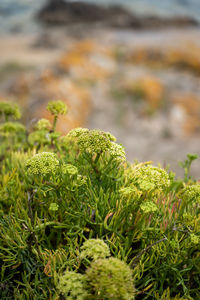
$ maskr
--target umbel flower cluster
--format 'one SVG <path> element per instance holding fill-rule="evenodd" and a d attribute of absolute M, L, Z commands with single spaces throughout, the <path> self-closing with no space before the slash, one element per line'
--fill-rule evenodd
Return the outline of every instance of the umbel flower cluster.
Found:
<path fill-rule="evenodd" d="M 44 300 L 48 299 L 97 300 L 129 300 L 133 299 L 160 300 L 193 300 L 200 299 L 199 281 L 200 267 L 200 182 L 190 175 L 190 165 L 198 156 L 189 153 L 186 161 L 180 164 L 183 169 L 183 178 L 178 178 L 161 167 L 152 165 L 148 162 L 136 162 L 132 164 L 126 161 L 123 146 L 117 144 L 114 135 L 97 129 L 77 128 L 62 137 L 56 130 L 57 121 L 60 115 L 64 115 L 67 111 L 65 103 L 58 101 L 51 101 L 48 106 L 53 125 L 48 119 L 41 119 L 30 129 L 15 121 L 20 114 L 17 106 L 7 102 L 0 102 L 0 246 L 0 260 L 1 270 L 0 299 L 35 299 Z"/>
<path fill-rule="evenodd" d="M 19 119 L 21 118 L 21 114 L 17 105 L 17 104 L 5 101 L 1 101 L 0 104 L 0 115 L 4 115 L 6 121 L 7 121 L 9 117 L 13 117 L 15 119 Z"/>
<path fill-rule="evenodd" d="M 80 259 L 92 258 L 92 261 L 84 274 L 80 274 L 73 271 L 66 271 L 63 275 L 59 277 L 59 281 L 57 287 L 61 294 L 65 296 L 66 299 L 93 299 L 92 295 L 95 295 L 95 299 L 101 299 L 128 300 L 135 299 L 135 289 L 133 283 L 132 272 L 128 265 L 119 259 L 118 258 L 110 257 L 110 251 L 108 246 L 103 240 L 97 239 L 90 239 L 85 242 L 81 248 Z"/>
<path fill-rule="evenodd" d="M 94 260 L 96 260 L 100 258 L 105 258 L 110 256 L 110 251 L 108 246 L 103 240 L 99 239 L 90 239 L 86 241 L 81 248 L 81 253 L 80 257 L 83 259 L 86 258 L 90 258 Z"/>
<path fill-rule="evenodd" d="M 164 169 L 160 168 L 150 165 L 144 165 L 140 167 L 137 167 L 137 164 L 133 169 L 131 173 L 131 180 L 134 185 L 142 191 L 149 191 L 164 190 L 169 187 L 170 183 L 169 175 L 167 173 Z"/>
<path fill-rule="evenodd" d="M 196 184 L 194 185 L 190 185 L 185 187 L 182 192 L 183 198 L 184 200 L 188 202 L 193 201 L 200 203 L 200 184 Z"/>
<path fill-rule="evenodd" d="M 37 130 L 49 130 L 51 128 L 51 124 L 49 120 L 43 118 L 41 119 L 37 122 L 36 126 L 35 126 Z"/>
<path fill-rule="evenodd" d="M 32 175 L 36 175 L 45 176 L 49 174 L 54 174 L 56 171 L 59 165 L 59 162 L 54 153 L 47 152 L 43 152 L 35 155 L 26 162 L 27 173 Z"/>
<path fill-rule="evenodd" d="M 50 101 L 48 104 L 47 109 L 51 114 L 55 116 L 64 115 L 67 113 L 67 108 L 66 106 L 62 101 L 58 100 L 56 101 Z"/>
<path fill-rule="evenodd" d="M 85 152 L 93 155 L 95 154 L 99 155 L 103 153 L 108 153 L 114 158 L 120 158 L 125 161 L 125 153 L 124 148 L 120 145 L 115 143 L 116 139 L 114 136 L 107 132 L 104 132 L 100 130 L 89 130 L 85 128 L 78 128 L 70 131 L 67 136 L 69 138 L 75 139 L 78 145 L 81 152 L 83 153 Z"/>
<path fill-rule="evenodd" d="M 10 135 L 20 133 L 25 133 L 26 131 L 26 130 L 25 126 L 20 123 L 16 122 L 6 122 L 0 125 L 0 131 L 2 135 Z"/>

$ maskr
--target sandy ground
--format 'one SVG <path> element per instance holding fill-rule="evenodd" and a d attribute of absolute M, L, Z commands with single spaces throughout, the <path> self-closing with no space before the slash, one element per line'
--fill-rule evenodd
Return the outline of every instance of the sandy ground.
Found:
<path fill-rule="evenodd" d="M 42 66 L 46 66 L 50 64 L 58 58 L 62 51 L 62 49 L 54 48 L 49 49 L 33 47 L 37 37 L 34 35 L 29 36 L 25 35 L 19 35 L 15 36 L 5 36 L 1 37 L 0 46 L 0 52 L 1 58 L 0 65 L 6 64 L 12 62 L 16 62 L 21 65 Z"/>
<path fill-rule="evenodd" d="M 11 35 L 2 35 L 0 41 L 0 56 L 1 54 L 0 66 L 12 62 L 16 62 L 23 65 L 27 65 L 36 66 L 36 67 L 49 65 L 57 61 L 58 58 L 64 50 L 68 48 L 73 42 L 79 40 L 78 33 L 79 27 L 75 28 L 69 29 L 59 29 L 45 30 L 41 33 L 27 35 L 23 34 Z M 192 45 L 200 45 L 200 29 L 193 28 L 181 30 L 179 29 L 170 29 L 153 31 L 105 30 L 94 28 L 95 29 L 90 28 L 86 33 L 80 34 L 80 38 L 87 38 L 96 40 L 97 42 L 102 41 L 103 44 L 109 47 L 114 44 L 129 47 L 133 47 L 143 46 L 147 48 L 152 47 L 166 48 L 173 44 L 173 46 L 182 47 L 189 47 Z"/>

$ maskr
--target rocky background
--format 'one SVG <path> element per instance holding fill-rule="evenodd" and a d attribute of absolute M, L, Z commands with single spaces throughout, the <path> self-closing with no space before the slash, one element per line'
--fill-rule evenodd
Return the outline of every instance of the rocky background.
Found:
<path fill-rule="evenodd" d="M 64 134 L 72 128 L 83 126 L 91 128 L 99 128 L 113 133 L 126 148 L 127 156 L 130 161 L 137 160 L 141 161 L 152 160 L 155 164 L 160 163 L 165 166 L 170 164 L 170 168 L 180 175 L 183 173 L 177 162 L 185 159 L 187 153 L 200 153 L 200 29 L 198 20 L 185 16 L 170 17 L 152 16 L 142 16 L 131 12 L 125 8 L 118 5 L 104 6 L 92 3 L 78 2 L 65 2 L 61 0 L 52 0 L 47 2 L 43 8 L 34 12 L 34 19 L 37 24 L 37 30 L 27 33 L 19 30 L 17 34 L 13 32 L 1 35 L 0 90 L 0 98 L 16 101 L 21 104 L 25 116 L 24 121 L 31 129 L 36 121 L 42 117 L 50 118 L 45 109 L 47 102 L 54 99 L 60 99 L 66 102 L 69 107 L 69 114 L 58 122 L 58 129 Z M 200 159 L 192 167 L 192 174 L 200 178 Z"/>

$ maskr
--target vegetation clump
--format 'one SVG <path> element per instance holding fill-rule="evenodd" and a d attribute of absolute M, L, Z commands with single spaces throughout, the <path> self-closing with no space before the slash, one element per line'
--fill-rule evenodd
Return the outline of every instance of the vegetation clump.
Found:
<path fill-rule="evenodd" d="M 124 149 L 110 133 L 95 129 L 78 128 L 70 131 L 64 138 L 55 129 L 59 116 L 68 112 L 65 103 L 53 101 L 47 106 L 53 117 L 53 125 L 46 119 L 39 120 L 32 132 L 23 125 L 12 120 L 19 116 L 17 107 L 7 109 L 8 105 L 0 101 L 0 159 L 0 256 L 1 274 L 0 299 L 75 299 L 79 300 L 106 299 L 157 299 L 189 299 L 193 300 L 200 299 L 199 279 L 200 269 L 200 189 L 199 181 L 190 175 L 191 163 L 199 157 L 189 153 L 187 159 L 180 164 L 184 170 L 183 178 L 178 178 L 173 174 L 160 166 L 153 166 L 148 162 L 131 164 L 126 160 Z"/>
<path fill-rule="evenodd" d="M 107 259 L 100 259 L 92 262 L 91 266 L 87 271 L 87 276 L 89 280 L 91 286 L 95 291 L 95 299 L 124 299 L 128 300 L 135 299 L 134 295 L 135 293 L 134 289 L 131 269 L 122 261 L 117 258 L 112 257 Z"/>

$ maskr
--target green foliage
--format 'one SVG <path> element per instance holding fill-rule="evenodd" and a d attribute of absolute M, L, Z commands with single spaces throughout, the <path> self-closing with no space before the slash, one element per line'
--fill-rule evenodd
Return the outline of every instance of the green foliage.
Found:
<path fill-rule="evenodd" d="M 100 130 L 90 130 L 83 128 L 74 129 L 62 138 L 55 130 L 56 119 L 66 111 L 66 105 L 56 102 L 49 104 L 49 109 L 54 116 L 53 126 L 49 126 L 49 121 L 43 119 L 38 122 L 34 131 L 30 132 L 20 123 L 12 122 L 7 118 L 16 118 L 17 113 L 9 112 L 0 105 L 2 118 L 0 129 L 0 255 L 1 274 L 0 299 L 7 299 L 89 299 L 172 299 L 200 299 L 200 183 L 189 175 L 190 164 L 198 157 L 189 154 L 183 165 L 185 172 L 184 178 L 176 179 L 175 175 L 147 162 L 131 164 L 126 161 L 124 149 L 111 134 Z"/>
<path fill-rule="evenodd" d="M 198 159 L 198 155 L 196 154 L 187 154 L 187 159 L 183 162 L 179 162 L 179 164 L 184 170 L 184 179 L 186 183 L 190 178 L 191 178 L 189 174 L 190 172 L 191 165 L 194 160 Z"/>

